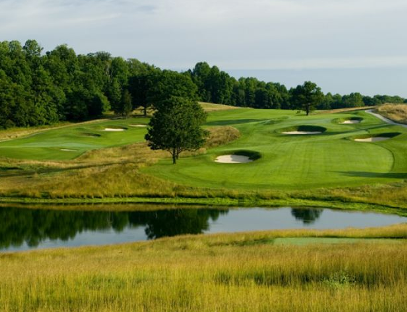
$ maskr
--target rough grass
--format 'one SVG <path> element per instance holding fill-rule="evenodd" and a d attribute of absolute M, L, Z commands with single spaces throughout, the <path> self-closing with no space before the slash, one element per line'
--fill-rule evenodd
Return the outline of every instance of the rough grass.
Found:
<path fill-rule="evenodd" d="M 215 147 L 233 142 L 234 141 L 240 137 L 240 132 L 236 128 L 229 126 L 216 126 L 214 127 L 207 128 L 208 132 L 209 130 L 209 137 L 208 137 L 206 142 L 205 147 L 210 148 Z"/>
<path fill-rule="evenodd" d="M 405 104 L 385 104 L 380 106 L 376 109 L 378 113 L 387 118 L 399 123 L 406 124 L 407 124 L 407 105 Z"/>
<path fill-rule="evenodd" d="M 204 110 L 204 111 L 209 112 L 217 111 L 228 110 L 239 109 L 239 107 L 232 106 L 228 105 L 218 104 L 203 102 L 199 102 L 199 103 Z"/>
<path fill-rule="evenodd" d="M 343 108 L 328 110 L 321 110 L 317 111 L 317 114 L 332 114 L 348 112 L 352 112 L 365 110 L 372 109 L 376 108 L 376 106 L 362 106 L 364 107 L 359 107 Z"/>
<path fill-rule="evenodd" d="M 384 242 L 361 242 L 330 244 L 317 242 L 317 237 L 364 238 L 406 237 L 406 224 L 378 229 L 330 231 L 281 231 L 169 238 L 155 241 L 102 247 L 92 247 L 0 254 L 0 305 L 4 311 L 231 311 L 402 311 L 407 303 L 407 245 L 403 239 L 397 244 L 392 244 L 391 238 Z M 275 239 L 315 237 L 312 242 L 302 246 L 287 244 L 274 244 Z"/>

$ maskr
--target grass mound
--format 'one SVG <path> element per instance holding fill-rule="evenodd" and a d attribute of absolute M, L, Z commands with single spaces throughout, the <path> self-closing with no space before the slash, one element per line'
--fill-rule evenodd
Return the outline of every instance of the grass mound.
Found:
<path fill-rule="evenodd" d="M 281 133 L 282 134 L 292 132 L 301 132 L 308 133 L 306 132 L 314 133 L 318 133 L 316 132 L 323 133 L 327 130 L 327 128 L 319 126 L 309 125 L 299 125 L 301 126 L 296 126 L 279 129 L 276 130 L 277 133 Z"/>
<path fill-rule="evenodd" d="M 207 138 L 206 145 L 207 148 L 210 148 L 222 145 L 227 144 L 234 141 L 240 137 L 240 132 L 236 128 L 229 126 L 219 126 L 215 127 L 212 127 L 208 128 L 209 133 L 209 137 Z"/>

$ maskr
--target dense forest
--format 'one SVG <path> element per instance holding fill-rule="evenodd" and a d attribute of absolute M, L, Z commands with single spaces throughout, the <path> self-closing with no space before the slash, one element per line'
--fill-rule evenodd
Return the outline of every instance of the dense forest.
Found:
<path fill-rule="evenodd" d="M 294 109 L 295 88 L 287 89 L 284 85 L 273 82 L 264 82 L 254 78 L 241 78 L 237 80 L 215 66 L 210 66 L 204 62 L 197 63 L 193 69 L 181 73 L 168 70 L 163 70 L 135 59 L 124 59 L 120 57 L 112 57 L 108 52 L 100 52 L 83 55 L 77 55 L 74 50 L 66 45 L 57 46 L 54 50 L 44 53 L 42 47 L 34 40 L 29 40 L 23 45 L 17 41 L 4 41 L 0 43 L 0 128 L 36 126 L 55 123 L 61 121 L 80 121 L 99 117 L 111 110 L 117 114 L 126 115 L 134 108 L 143 107 L 145 112 L 148 107 L 155 105 L 172 96 L 179 96 L 201 101 L 244 107 Z M 317 109 L 327 109 L 376 105 L 388 102 L 395 103 L 406 103 L 406 99 L 396 96 L 378 95 L 371 97 L 355 93 L 344 95 L 326 93 Z"/>

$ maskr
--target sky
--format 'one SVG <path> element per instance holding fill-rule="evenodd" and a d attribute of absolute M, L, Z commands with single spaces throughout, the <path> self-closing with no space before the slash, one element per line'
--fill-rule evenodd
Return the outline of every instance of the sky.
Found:
<path fill-rule="evenodd" d="M 366 93 L 377 93 L 375 87 L 369 87 L 370 82 L 363 82 L 363 76 L 371 82 L 372 74 L 380 76 L 384 73 L 396 73 L 394 79 L 378 77 L 373 83 L 376 87 L 384 83 L 383 90 L 407 96 L 407 0 L 199 0 L 0 0 L 0 41 L 18 40 L 23 43 L 28 39 L 36 39 L 46 52 L 61 44 L 67 44 L 79 54 L 101 51 L 108 51 L 114 56 L 133 58 L 167 69 L 191 69 L 198 61 L 205 61 L 231 73 L 275 73 L 269 76 L 278 81 L 274 74 L 279 72 L 302 73 L 297 78 L 306 80 L 308 71 L 311 80 L 315 72 L 330 72 L 319 80 L 335 93 L 335 85 L 343 83 L 342 87 L 338 86 L 337 90 L 356 91 L 357 85 L 344 88 L 356 77 L 350 77 L 356 70 L 360 78 L 354 81 Z M 329 82 L 333 73 L 346 70 L 350 72 Z M 290 84 L 297 83 L 294 78 Z"/>

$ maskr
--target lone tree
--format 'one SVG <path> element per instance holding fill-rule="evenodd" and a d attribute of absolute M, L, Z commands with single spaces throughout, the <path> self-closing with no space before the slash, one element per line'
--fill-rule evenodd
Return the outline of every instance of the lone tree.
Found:
<path fill-rule="evenodd" d="M 171 98 L 160 102 L 160 106 L 151 119 L 149 123 L 148 132 L 145 136 L 149 147 L 154 150 L 167 150 L 172 156 L 173 164 L 175 164 L 181 152 L 186 151 L 194 151 L 202 147 L 205 142 L 205 138 L 209 133 L 200 127 L 206 120 L 206 114 L 198 103 L 194 101 L 180 97 L 171 97 Z"/>
<path fill-rule="evenodd" d="M 294 108 L 305 111 L 307 116 L 308 116 L 310 112 L 314 111 L 316 107 L 323 99 L 324 95 L 319 87 L 314 83 L 309 81 L 305 81 L 303 85 L 299 85 L 295 88 L 291 90 L 291 94 L 292 98 L 291 98 Z"/>

